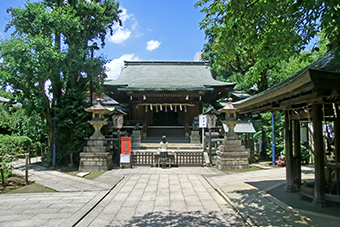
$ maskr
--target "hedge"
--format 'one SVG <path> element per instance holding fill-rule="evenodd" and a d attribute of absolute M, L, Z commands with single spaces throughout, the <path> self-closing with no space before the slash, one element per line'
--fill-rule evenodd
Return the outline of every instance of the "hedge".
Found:
<path fill-rule="evenodd" d="M 7 154 L 11 154 L 12 155 L 17 154 L 23 152 L 28 148 L 30 148 L 34 145 L 33 144 L 32 140 L 28 137 L 24 136 L 20 136 L 12 135 L 13 136 L 8 135 L 4 135 L 0 134 L 0 156 Z"/>

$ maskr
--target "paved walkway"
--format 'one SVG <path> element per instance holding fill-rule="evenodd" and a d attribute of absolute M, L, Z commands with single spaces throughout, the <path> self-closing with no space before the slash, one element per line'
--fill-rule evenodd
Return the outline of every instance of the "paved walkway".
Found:
<path fill-rule="evenodd" d="M 52 193 L 0 194 L 0 226 L 337 226 L 340 220 L 337 215 L 324 209 L 320 212 L 314 209 L 311 204 L 301 200 L 302 208 L 294 208 L 288 205 L 292 200 L 300 201 L 295 194 L 288 193 L 284 195 L 285 168 L 277 168 L 227 175 L 213 168 L 189 167 L 169 168 L 165 169 L 159 168 L 141 167 L 130 169 L 120 169 L 108 171 L 93 181 L 71 176 L 37 166 L 31 165 L 29 179 L 48 187 L 55 189 L 60 192 Z M 313 167 L 303 167 L 303 178 L 307 179 L 313 177 Z M 281 195 L 280 200 L 274 197 L 275 193 Z M 15 172 L 22 173 L 22 169 L 17 168 Z M 337 211 L 337 207 L 331 210 Z"/>

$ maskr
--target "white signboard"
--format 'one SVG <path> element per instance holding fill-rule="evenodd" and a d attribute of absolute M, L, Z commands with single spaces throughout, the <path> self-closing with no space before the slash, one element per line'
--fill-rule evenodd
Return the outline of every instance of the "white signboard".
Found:
<path fill-rule="evenodd" d="M 128 155 L 122 154 L 120 156 L 120 163 L 130 163 L 130 156 L 132 155 Z"/>
<path fill-rule="evenodd" d="M 199 115 L 199 128 L 206 128 L 207 126 L 207 115 Z"/>

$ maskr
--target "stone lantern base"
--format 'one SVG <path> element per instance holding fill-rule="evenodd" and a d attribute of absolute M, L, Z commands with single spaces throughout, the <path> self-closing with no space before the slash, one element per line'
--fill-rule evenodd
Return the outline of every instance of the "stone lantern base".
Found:
<path fill-rule="evenodd" d="M 98 140 L 91 139 L 87 141 L 87 145 L 83 149 L 84 152 L 80 152 L 80 160 L 79 171 L 105 171 L 111 169 L 112 169 L 113 165 L 113 152 L 108 152 L 110 148 L 107 145 L 107 141 L 98 139 Z"/>
<path fill-rule="evenodd" d="M 200 136 L 199 131 L 191 131 L 190 139 L 190 143 L 199 144 L 201 143 L 200 138 Z"/>
<path fill-rule="evenodd" d="M 112 158 L 113 152 L 99 153 L 91 153 L 81 152 L 80 155 L 80 160 L 79 171 L 106 171 L 110 169 L 112 169 L 112 163 L 113 165 Z"/>
<path fill-rule="evenodd" d="M 242 145 L 242 141 L 237 139 L 232 139 L 232 140 L 225 138 L 224 142 L 219 146 L 219 150 L 215 153 L 217 153 L 217 168 L 221 170 L 231 170 L 244 169 L 248 169 L 249 167 L 249 153 L 245 151 L 245 147 Z"/>

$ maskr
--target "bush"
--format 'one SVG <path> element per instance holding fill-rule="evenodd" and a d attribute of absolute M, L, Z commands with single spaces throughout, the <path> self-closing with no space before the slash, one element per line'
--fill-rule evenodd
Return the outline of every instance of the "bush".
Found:
<path fill-rule="evenodd" d="M 12 155 L 17 154 L 23 152 L 27 149 L 32 147 L 32 141 L 29 137 L 23 136 L 19 136 L 11 135 L 13 136 L 7 135 L 1 135 L 0 133 L 0 142 L 1 140 L 0 147 L 0 156 L 2 156 L 6 154 L 10 154 Z"/>
<path fill-rule="evenodd" d="M 11 162 L 17 157 L 12 157 L 12 155 L 20 154 L 21 153 L 32 147 L 32 140 L 28 137 L 25 136 L 5 135 L 0 134 L 0 166 L 3 170 L 3 177 L 6 179 L 11 173 L 12 167 L 13 169 Z"/>

